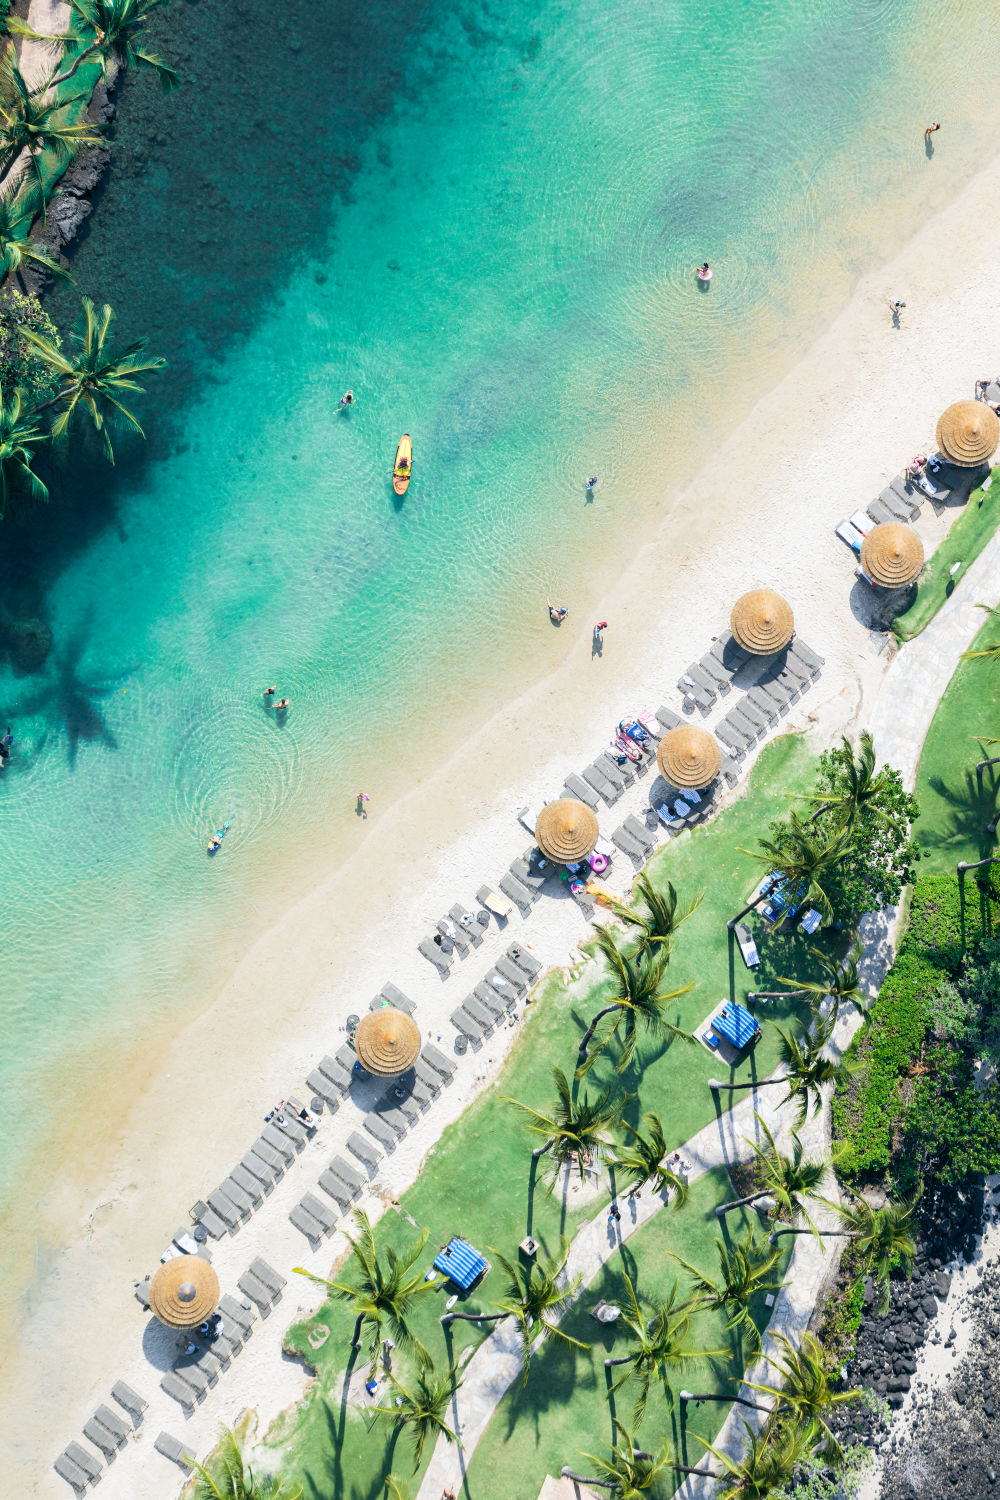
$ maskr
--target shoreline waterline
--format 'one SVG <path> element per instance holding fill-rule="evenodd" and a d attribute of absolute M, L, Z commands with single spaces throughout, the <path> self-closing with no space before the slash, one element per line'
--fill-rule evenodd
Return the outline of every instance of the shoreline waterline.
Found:
<path fill-rule="evenodd" d="M 974 226 L 990 223 L 1000 202 L 1000 163 L 994 163 L 970 184 L 947 212 L 926 226 L 891 265 L 864 279 L 846 311 L 699 475 L 614 589 L 601 596 L 598 612 L 610 620 L 603 660 L 589 661 L 589 629 L 562 649 L 565 660 L 487 724 L 444 765 L 366 827 L 364 844 L 345 868 L 319 885 L 254 946 L 207 1012 L 184 1028 L 139 1099 L 122 1107 L 120 1161 L 101 1164 L 110 1184 L 86 1245 L 51 1249 L 41 1260 L 43 1282 L 30 1296 L 21 1350 L 9 1345 L 5 1383 L 25 1393 L 24 1354 L 41 1383 L 52 1377 L 44 1362 L 64 1363 L 75 1405 L 106 1385 L 114 1342 L 122 1360 L 130 1332 L 115 1333 L 95 1370 L 86 1355 L 98 1329 L 123 1330 L 132 1281 L 147 1271 L 184 1210 L 239 1156 L 270 1097 L 307 1071 L 349 995 L 365 998 L 390 976 L 410 994 L 409 974 L 442 1016 L 462 999 L 464 976 L 444 986 L 420 972 L 416 941 L 448 906 L 499 875 L 527 841 L 513 820 L 517 808 L 558 792 L 564 774 L 591 759 L 621 713 L 665 701 L 680 706 L 672 683 L 724 622 L 732 596 L 755 583 L 773 583 L 791 598 L 803 637 L 827 657 L 827 687 L 803 711 L 822 733 L 857 726 L 883 671 L 850 614 L 851 561 L 831 526 L 874 494 L 930 433 L 941 407 L 964 393 L 999 342 L 998 257 L 984 226 L 953 247 L 948 219 L 961 211 Z M 102 1195 L 83 1163 L 75 1204 L 68 1184 L 56 1205 L 37 1204 L 55 1223 L 84 1223 Z M 912 319 L 894 345 L 880 310 L 880 281 L 907 274 Z M 713 533 L 730 537 L 721 555 L 704 541 L 703 505 L 727 491 L 734 466 L 755 477 L 751 491 L 709 511 Z M 535 752 L 538 722 L 557 725 L 558 750 L 541 765 Z M 90 1307 L 80 1306 L 77 1293 L 100 1264 L 103 1270 Z M 372 925 L 365 888 L 393 906 Z M 953 284 L 937 291 L 937 267 L 947 249 Z M 815 392 L 815 403 L 802 415 L 801 388 Z M 349 930 L 339 942 L 329 935 L 333 919 Z M 359 957 L 362 927 L 372 933 Z"/>

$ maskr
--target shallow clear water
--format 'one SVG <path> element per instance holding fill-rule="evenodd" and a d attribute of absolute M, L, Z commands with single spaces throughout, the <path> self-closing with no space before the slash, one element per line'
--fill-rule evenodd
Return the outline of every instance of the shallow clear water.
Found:
<path fill-rule="evenodd" d="M 115 471 L 74 457 L 51 508 L 5 521 L 0 572 L 6 616 L 46 620 L 55 641 L 44 670 L 20 677 L 0 665 L 0 709 L 15 725 L 17 757 L 0 784 L 3 869 L 0 1124 L 9 1186 L 27 1133 L 111 1038 L 120 1046 L 210 995 L 251 940 L 299 893 L 320 849 L 332 861 L 354 834 L 353 791 L 387 795 L 401 769 L 388 747 L 402 725 L 412 762 L 522 682 L 538 660 L 547 592 L 577 607 L 638 543 L 651 509 L 841 306 L 855 274 L 884 258 L 993 151 L 1000 21 L 964 3 L 793 0 L 767 8 L 682 0 L 408 6 L 284 5 L 200 0 L 165 13 L 161 47 L 193 81 L 167 101 L 143 83 L 123 89 L 114 169 L 74 266 L 81 290 L 116 304 L 125 338 L 143 332 L 172 365 L 141 404 L 147 445 L 123 444 Z M 402 431 L 413 434 L 416 474 L 402 506 L 391 495 L 392 454 Z M 260 689 L 273 680 L 294 702 L 284 727 L 263 709 Z M 919 132 L 930 116 L 945 120 L 934 162 L 925 159 Z M 206 859 L 205 838 L 221 819 L 233 825 L 218 860 Z M 717 271 L 708 295 L 698 292 L 692 269 L 706 255 Z M 584 506 L 588 473 L 600 475 L 598 504 Z M 341 416 L 335 402 L 349 385 L 359 403 Z"/>

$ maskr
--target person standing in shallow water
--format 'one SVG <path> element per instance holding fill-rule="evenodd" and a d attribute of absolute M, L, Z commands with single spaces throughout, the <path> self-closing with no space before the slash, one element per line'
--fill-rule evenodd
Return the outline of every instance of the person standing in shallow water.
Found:
<path fill-rule="evenodd" d="M 935 122 L 924 129 L 923 134 L 925 140 L 929 139 L 932 134 L 940 130 L 941 126 L 939 122 Z"/>

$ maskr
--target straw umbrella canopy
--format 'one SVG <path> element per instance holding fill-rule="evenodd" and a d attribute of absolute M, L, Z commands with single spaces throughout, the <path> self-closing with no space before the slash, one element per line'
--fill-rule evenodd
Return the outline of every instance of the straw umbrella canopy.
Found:
<path fill-rule="evenodd" d="M 537 817 L 535 832 L 536 842 L 547 859 L 563 864 L 580 862 L 595 848 L 599 835 L 598 820 L 593 811 L 580 801 L 568 797 L 548 803 Z"/>
<path fill-rule="evenodd" d="M 749 653 L 760 656 L 773 655 L 787 645 L 794 631 L 794 620 L 791 606 L 773 590 L 761 589 L 749 592 L 741 597 L 733 607 L 731 614 L 731 631 L 738 644 Z"/>
<path fill-rule="evenodd" d="M 963 467 L 976 467 L 992 458 L 1000 443 L 1000 421 L 990 406 L 976 400 L 963 400 L 953 404 L 943 413 L 937 425 L 936 438 L 939 449 L 952 464 Z"/>
<path fill-rule="evenodd" d="M 362 1066 L 368 1073 L 380 1076 L 396 1076 L 407 1071 L 412 1067 L 420 1053 L 420 1030 L 410 1016 L 392 1007 L 384 1006 L 363 1017 L 359 1023 L 354 1038 L 355 1051 Z"/>
<path fill-rule="evenodd" d="M 160 1265 L 152 1277 L 149 1288 L 150 1309 L 159 1321 L 171 1328 L 192 1328 L 204 1322 L 216 1309 L 221 1294 L 217 1273 L 209 1262 L 196 1255 L 178 1255 Z"/>
<path fill-rule="evenodd" d="M 683 725 L 668 732 L 661 740 L 657 752 L 658 766 L 665 779 L 674 787 L 699 789 L 705 787 L 717 777 L 721 764 L 720 748 L 714 736 L 704 729 L 693 725 Z"/>
<path fill-rule="evenodd" d="M 861 562 L 863 570 L 872 581 L 881 587 L 892 589 L 906 587 L 917 579 L 924 564 L 924 550 L 921 540 L 912 528 L 902 523 L 888 523 L 874 527 L 865 537 L 861 549 Z"/>

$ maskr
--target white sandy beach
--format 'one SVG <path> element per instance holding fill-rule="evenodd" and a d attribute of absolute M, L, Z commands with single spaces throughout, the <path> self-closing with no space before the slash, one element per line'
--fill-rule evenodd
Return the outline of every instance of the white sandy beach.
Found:
<path fill-rule="evenodd" d="M 610 621 L 603 658 L 590 659 L 590 619 L 570 618 L 579 639 L 567 663 L 479 728 L 452 759 L 390 810 L 370 819 L 363 848 L 258 941 L 206 1012 L 125 1080 L 109 1077 L 100 1151 L 88 1146 L 39 1188 L 21 1322 L 6 1345 L 2 1379 L 12 1483 L 32 1493 L 66 1495 L 50 1464 L 120 1377 L 152 1403 L 146 1422 L 103 1479 L 101 1495 L 169 1495 L 177 1490 L 181 1472 L 151 1450 L 161 1427 L 206 1452 L 218 1425 L 252 1406 L 264 1426 L 303 1390 L 304 1371 L 279 1355 L 282 1330 L 317 1298 L 291 1278 L 283 1299 L 190 1421 L 158 1388 L 165 1347 L 132 1295 L 132 1283 L 149 1273 L 191 1204 L 216 1185 L 249 1146 L 273 1100 L 295 1091 L 320 1056 L 340 1045 L 342 1024 L 390 978 L 416 1002 L 421 1029 L 451 1052 L 450 1013 L 512 938 L 528 940 L 546 965 L 566 962 L 586 926 L 570 901 L 544 901 L 462 962 L 445 984 L 417 951 L 417 943 L 456 900 L 468 904 L 483 881 L 495 882 L 530 841 L 514 814 L 560 792 L 564 776 L 593 760 L 624 713 L 665 703 L 680 711 L 676 679 L 727 622 L 731 602 L 751 586 L 773 585 L 792 602 L 800 636 L 827 659 L 822 679 L 792 711 L 784 726 L 816 730 L 818 745 L 869 723 L 890 653 L 853 615 L 854 559 L 832 528 L 878 493 L 914 452 L 931 450 L 936 417 L 1000 364 L 1000 258 L 993 229 L 1000 209 L 999 162 L 986 170 L 888 266 L 866 277 L 834 326 L 752 413 L 666 516 L 658 533 L 591 613 Z M 212 1249 L 224 1289 L 260 1254 L 285 1275 L 298 1262 L 325 1272 L 343 1243 L 338 1237 L 314 1255 L 286 1217 L 357 1120 L 345 1104 L 242 1232 Z M 514 1032 L 506 1030 L 460 1061 L 457 1079 L 386 1162 L 372 1191 L 373 1209 L 410 1183 L 441 1129 L 493 1075 Z M 600 818 L 606 834 L 649 793 L 649 777 Z M 929 506 L 917 526 L 929 551 L 952 517 L 932 518 Z M 894 332 L 885 306 L 890 293 L 907 298 L 906 323 Z M 626 891 L 634 871 L 624 857 L 616 859 L 611 888 Z M 552 724 L 551 754 L 540 761 L 538 724 Z M 93 1141 L 93 1121 L 86 1121 L 80 1137 Z"/>

